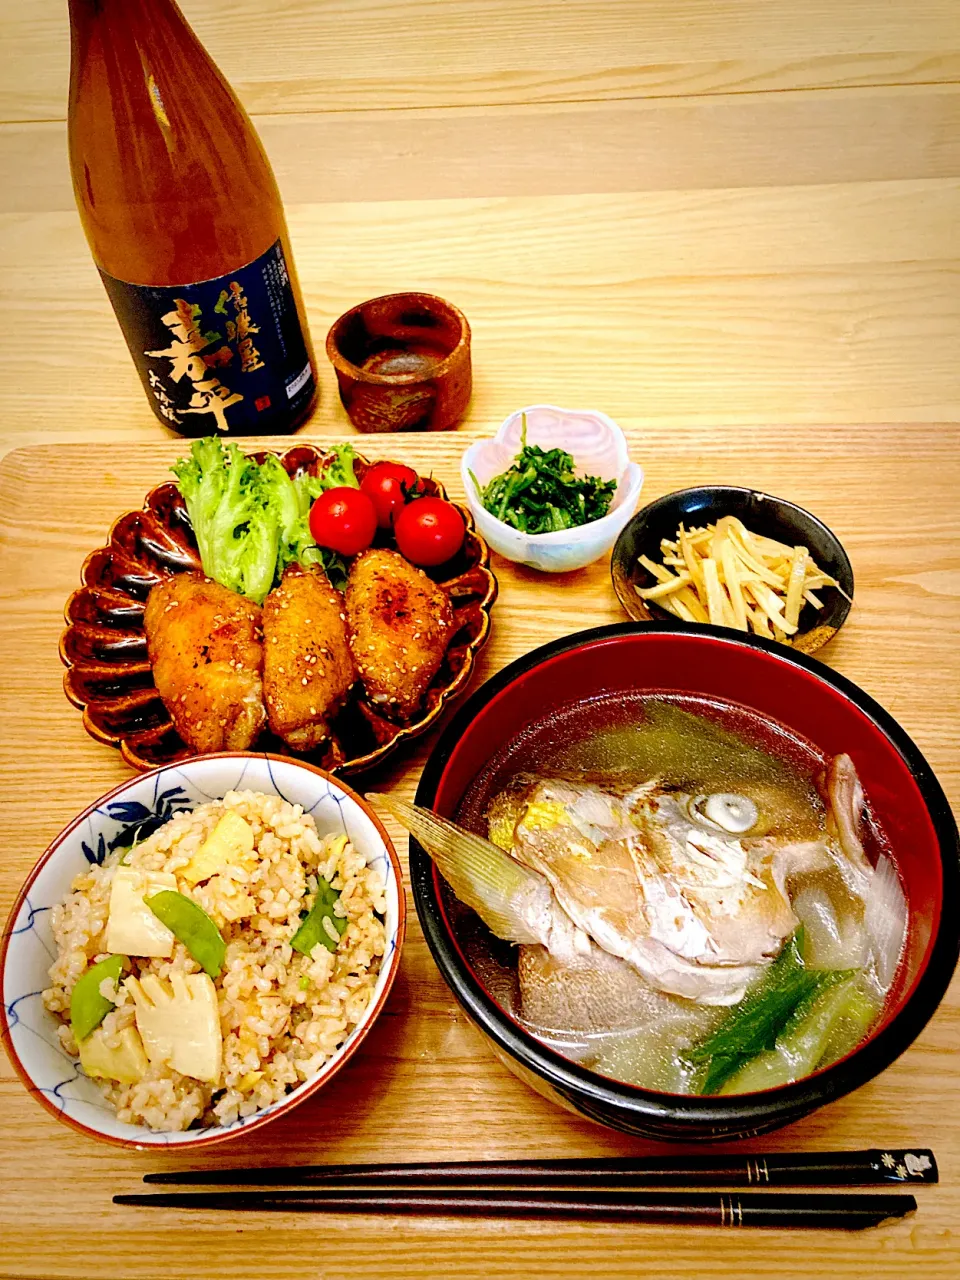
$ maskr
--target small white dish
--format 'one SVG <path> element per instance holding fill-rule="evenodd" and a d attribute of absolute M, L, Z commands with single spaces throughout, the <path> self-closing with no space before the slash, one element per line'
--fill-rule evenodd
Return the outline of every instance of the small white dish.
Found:
<path fill-rule="evenodd" d="M 564 572 L 582 568 L 608 552 L 635 510 L 643 482 L 643 468 L 629 460 L 626 438 L 617 424 L 604 413 L 591 410 L 569 410 L 539 403 L 514 412 L 504 422 L 494 438 L 473 443 L 460 462 L 463 488 L 478 531 L 495 551 L 507 559 L 546 572 Z M 496 476 L 507 470 L 520 450 L 524 415 L 527 423 L 527 442 L 545 449 L 562 448 L 574 457 L 577 473 L 617 481 L 617 489 L 607 515 L 580 527 L 541 534 L 526 534 L 497 519 L 482 506 L 473 476 L 483 488 Z"/>
<path fill-rule="evenodd" d="M 9 1057 L 25 1086 L 49 1112 L 76 1130 L 130 1148 L 196 1149 L 252 1130 L 285 1113 L 316 1092 L 351 1057 L 381 1011 L 397 971 L 404 933 L 405 898 L 397 855 L 381 823 L 365 801 L 334 778 L 308 764 L 262 753 L 226 753 L 182 760 L 127 780 L 88 807 L 57 836 L 30 874 L 14 906 L 0 947 L 1 1029 Z M 372 1001 L 344 1043 L 312 1076 L 269 1107 L 225 1126 L 167 1132 L 121 1122 L 94 1082 L 60 1046 L 55 1019 L 43 1006 L 42 991 L 50 985 L 48 970 L 57 952 L 50 925 L 50 907 L 65 898 L 76 875 L 130 838 L 131 830 L 160 825 L 178 813 L 242 788 L 277 795 L 314 816 L 320 834 L 344 832 L 368 863 L 381 869 L 386 888 L 386 946 Z"/>

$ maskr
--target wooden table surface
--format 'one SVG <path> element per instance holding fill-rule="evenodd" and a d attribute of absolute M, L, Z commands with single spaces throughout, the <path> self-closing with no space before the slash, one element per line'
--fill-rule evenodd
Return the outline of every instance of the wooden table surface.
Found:
<path fill-rule="evenodd" d="M 437 291 L 465 309 L 474 330 L 475 393 L 466 423 L 454 436 L 362 441 L 366 452 L 431 464 L 455 491 L 460 451 L 518 406 L 535 401 L 601 408 L 622 423 L 647 474 L 646 499 L 683 484 L 714 480 L 756 484 L 812 507 L 845 539 L 857 574 L 857 609 L 824 658 L 879 698 L 912 734 L 960 808 L 957 635 L 960 614 L 960 5 L 950 0 L 317 0 L 184 0 L 184 10 L 252 113 L 279 176 L 316 347 L 337 314 L 360 299 L 403 287 Z M 117 755 L 87 739 L 61 691 L 56 645 L 63 602 L 113 517 L 138 502 L 181 447 L 153 419 L 95 272 L 74 209 L 64 146 L 68 41 L 63 0 L 0 1 L 0 453 L 13 449 L 0 467 L 0 844 L 0 915 L 46 842 L 90 799 L 126 775 Z M 931 1144 L 941 1158 L 943 1183 L 924 1194 L 917 1218 L 863 1235 L 632 1229 L 541 1222 L 276 1218 L 120 1213 L 109 1194 L 133 1188 L 148 1159 L 86 1142 L 41 1112 L 0 1056 L 0 1277 L 324 1277 L 653 1276 L 675 1277 L 956 1276 L 960 1268 L 960 988 L 958 984 L 917 1044 L 875 1083 L 751 1149 Z M 651 1150 L 557 1110 L 506 1073 L 466 1023 L 432 963 L 414 919 L 392 1000 L 356 1062 L 312 1104 L 215 1156 L 216 1162 L 570 1155 Z M 478 680 L 545 639 L 620 616 L 603 566 L 548 579 L 497 562 L 502 591 Z M 304 433 L 314 439 L 350 436 L 329 365 L 321 359 L 321 403 Z M 371 780 L 410 795 L 433 737 Z"/>

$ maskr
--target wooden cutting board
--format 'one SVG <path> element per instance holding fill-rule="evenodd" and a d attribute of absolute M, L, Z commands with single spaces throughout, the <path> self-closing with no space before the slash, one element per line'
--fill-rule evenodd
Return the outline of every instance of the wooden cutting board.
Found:
<path fill-rule="evenodd" d="M 142 1173 L 194 1162 L 222 1166 L 268 1163 L 597 1155 L 664 1150 L 572 1117 L 530 1091 L 496 1062 L 459 1010 L 427 953 L 411 904 L 410 927 L 399 978 L 383 1015 L 348 1070 L 293 1115 L 205 1155 L 177 1158 L 115 1150 L 66 1129 L 40 1110 L 0 1056 L 1 1276 L 198 1277 L 380 1277 L 569 1275 L 744 1276 L 956 1276 L 960 1264 L 960 982 L 912 1049 L 875 1082 L 788 1129 L 753 1142 L 751 1151 L 931 1145 L 940 1159 L 942 1185 L 925 1190 L 917 1218 L 862 1234 L 704 1231 L 506 1220 L 376 1220 L 122 1210 L 109 1203 L 112 1193 L 136 1190 Z M 747 483 L 799 502 L 821 516 L 845 542 L 856 572 L 856 605 L 844 630 L 821 657 L 865 688 L 897 717 L 931 761 L 956 811 L 960 804 L 957 691 L 960 686 L 960 471 L 955 428 L 912 426 L 846 428 L 644 429 L 628 427 L 632 456 L 646 468 L 645 501 L 690 483 Z M 77 711 L 63 697 L 57 647 L 63 607 L 88 552 L 103 543 L 111 521 L 140 502 L 188 445 L 177 441 L 151 445 L 38 446 L 10 453 L 0 464 L 0 845 L 0 912 L 4 921 L 18 887 L 50 839 L 88 802 L 129 775 L 118 754 L 86 737 Z M 555 637 L 623 618 L 604 561 L 576 573 L 546 577 L 492 557 L 501 592 L 472 688 L 519 655 Z M 474 436 L 465 433 L 351 439 L 368 457 L 395 457 L 434 474 L 459 496 L 459 458 Z M 369 786 L 411 795 L 436 733 L 368 778 Z M 394 830 L 403 861 L 407 840 Z"/>

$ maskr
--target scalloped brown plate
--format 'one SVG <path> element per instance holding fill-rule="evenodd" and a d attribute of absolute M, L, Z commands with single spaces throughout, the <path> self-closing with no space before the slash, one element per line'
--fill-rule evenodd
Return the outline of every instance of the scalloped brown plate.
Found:
<path fill-rule="evenodd" d="M 67 627 L 60 639 L 60 657 L 67 669 L 63 686 L 68 699 L 83 712 L 83 726 L 95 740 L 119 748 L 125 761 L 141 772 L 195 754 L 179 736 L 155 686 L 143 626 L 144 606 L 151 587 L 175 573 L 202 568 L 184 503 L 175 484 L 169 481 L 149 491 L 142 509 L 123 514 L 111 527 L 108 544 L 92 552 L 83 564 L 80 588 L 71 595 L 65 609 Z M 344 776 L 365 771 L 432 727 L 448 704 L 466 690 L 477 653 L 489 637 L 491 609 L 497 594 L 497 581 L 489 566 L 489 547 L 475 531 L 472 515 L 466 507 L 456 502 L 467 528 L 463 547 L 449 563 L 424 571 L 448 593 L 454 614 L 454 631 L 442 664 L 425 695 L 417 718 L 402 724 L 387 720 L 358 690 L 333 724 L 333 738 L 322 750 L 299 755 L 266 731 L 257 739 L 257 749 L 304 760 Z M 310 444 L 301 444 L 277 455 L 290 475 L 305 467 L 315 475 L 332 455 Z M 446 498 L 444 487 L 431 477 L 421 477 L 427 493 Z M 372 463 L 357 453 L 354 467 L 359 479 Z M 393 546 L 392 536 L 379 533 L 375 545 Z"/>

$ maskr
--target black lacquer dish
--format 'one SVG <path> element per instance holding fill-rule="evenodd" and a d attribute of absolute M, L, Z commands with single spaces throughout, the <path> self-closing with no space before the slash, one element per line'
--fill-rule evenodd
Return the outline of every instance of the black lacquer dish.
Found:
<path fill-rule="evenodd" d="M 611 556 L 611 571 L 614 587 L 626 614 L 635 621 L 673 621 L 675 617 L 652 600 L 642 600 L 635 589 L 655 586 L 654 577 L 637 560 L 642 554 L 659 563 L 661 539 L 675 539 L 680 524 L 690 527 L 712 524 L 727 514 L 737 517 L 753 533 L 791 545 L 806 545 L 815 563 L 838 582 L 841 590 L 828 586 L 817 590 L 824 603 L 820 611 L 805 603 L 799 618 L 800 629 L 790 648 L 810 654 L 831 640 L 849 615 L 854 591 L 854 575 L 848 555 L 838 537 L 814 515 L 792 502 L 752 489 L 734 486 L 703 486 L 676 491 L 661 497 L 635 514 L 620 534 Z"/>

